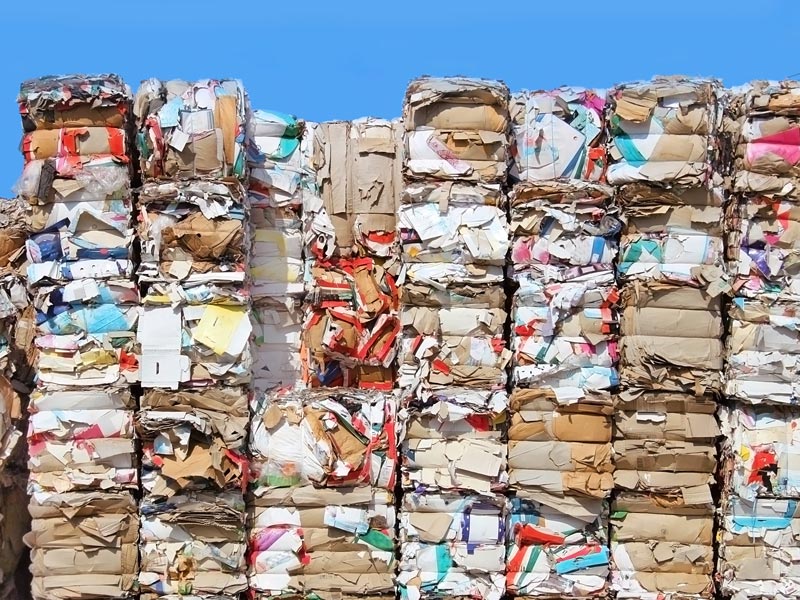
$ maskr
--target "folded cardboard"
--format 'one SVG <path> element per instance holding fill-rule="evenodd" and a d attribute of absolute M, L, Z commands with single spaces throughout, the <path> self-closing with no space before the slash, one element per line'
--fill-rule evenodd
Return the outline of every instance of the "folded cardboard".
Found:
<path fill-rule="evenodd" d="M 319 198 L 309 197 L 303 206 L 306 236 L 315 257 L 328 258 L 334 255 L 348 256 L 354 251 L 373 256 L 389 257 L 396 253 L 396 240 L 395 215 L 402 187 L 401 169 L 403 153 L 402 143 L 403 129 L 400 122 L 371 118 L 364 118 L 352 121 L 321 123 L 316 126 L 312 166 L 316 173 L 320 194 Z"/>

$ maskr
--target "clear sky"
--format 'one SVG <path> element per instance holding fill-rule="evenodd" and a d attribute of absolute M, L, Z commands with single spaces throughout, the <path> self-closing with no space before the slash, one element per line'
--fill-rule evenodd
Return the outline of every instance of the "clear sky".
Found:
<path fill-rule="evenodd" d="M 800 73 L 797 26 L 800 18 L 800 0 L 616 0 L 594 1 L 488 0 L 482 1 L 392 0 L 234 0 L 230 1 L 118 0 L 72 2 L 0 0 L 0 197 L 9 195 L 23 164 L 18 149 L 21 128 L 15 100 L 20 80 L 47 74 L 117 72 L 135 89 L 143 78 L 237 77 L 243 80 L 254 107 L 281 110 L 314 121 L 370 116 L 398 117 L 406 82 L 417 75 L 466 75 L 503 79 L 511 89 L 546 88 L 563 84 L 602 87 L 621 82 L 674 73 L 714 76 L 733 86 L 755 78 L 778 79 Z"/>

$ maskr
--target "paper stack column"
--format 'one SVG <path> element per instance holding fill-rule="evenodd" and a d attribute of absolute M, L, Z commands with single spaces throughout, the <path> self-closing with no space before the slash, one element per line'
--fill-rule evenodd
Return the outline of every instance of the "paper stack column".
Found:
<path fill-rule="evenodd" d="M 0 599 L 7 600 L 29 597 L 26 592 L 29 585 L 23 557 L 27 552 L 23 543 L 23 537 L 30 527 L 26 490 L 28 479 L 24 410 L 33 381 L 33 373 L 35 323 L 34 312 L 25 284 L 25 270 L 26 208 L 28 204 L 22 197 L 12 199 L 0 199 Z"/>
<path fill-rule="evenodd" d="M 317 177 L 319 195 L 310 185 L 302 196 L 305 251 L 305 297 L 301 339 L 302 382 L 255 397 L 250 448 L 253 462 L 252 503 L 250 510 L 250 587 L 257 598 L 287 595 L 325 600 L 394 598 L 396 517 L 394 492 L 397 468 L 398 437 L 402 430 L 393 390 L 399 326 L 396 278 L 398 266 L 395 214 L 400 185 L 401 130 L 398 123 L 369 118 L 348 122 L 324 123 L 307 129 L 314 134 L 312 166 Z"/>
<path fill-rule="evenodd" d="M 798 395 L 800 346 L 800 282 L 795 265 L 800 254 L 800 195 L 798 191 L 800 156 L 800 82 L 757 82 L 732 91 L 730 116 L 736 120 L 736 147 L 733 178 L 734 198 L 729 211 L 729 257 L 735 292 L 728 313 L 726 392 L 728 403 L 720 413 L 725 439 L 723 451 L 719 563 L 722 592 L 740 598 L 787 598 L 800 596 L 800 466 L 796 459 L 800 452 Z"/>
<path fill-rule="evenodd" d="M 615 413 L 614 448 L 616 491 L 611 513 L 612 588 L 619 598 L 708 598 L 714 594 L 713 551 L 714 501 L 712 489 L 717 461 L 715 443 L 719 430 L 713 414 L 720 387 L 723 363 L 722 295 L 729 290 L 725 275 L 722 229 L 724 199 L 717 164 L 718 82 L 674 77 L 618 86 L 609 93 L 607 113 L 610 139 L 608 182 L 616 186 L 616 196 L 624 222 L 617 273 L 621 284 L 620 357 L 621 388 Z"/>
<path fill-rule="evenodd" d="M 507 484 L 506 451 L 502 430 L 507 414 L 506 367 L 511 357 L 504 338 L 507 315 L 503 278 L 509 242 L 504 188 L 508 154 L 508 89 L 500 82 L 464 78 L 420 79 L 410 82 L 403 107 L 406 133 L 405 188 L 397 219 L 403 248 L 402 307 L 402 346 L 399 384 L 408 421 L 402 456 L 401 559 L 398 585 L 402 599 L 478 597 L 497 600 L 504 594 L 506 501 L 503 493 Z"/>
<path fill-rule="evenodd" d="M 25 166 L 16 190 L 29 204 L 26 222 L 27 279 L 35 311 L 36 387 L 30 398 L 28 434 L 32 528 L 24 540 L 31 547 L 32 595 L 38 599 L 123 598 L 135 593 L 138 528 L 136 498 L 138 476 L 134 437 L 135 400 L 130 388 L 138 379 L 138 346 L 136 327 L 140 312 L 138 291 L 133 280 L 130 112 L 131 92 L 117 75 L 74 76 L 33 79 L 22 84 L 19 97 L 24 133 L 22 144 Z"/>
<path fill-rule="evenodd" d="M 141 568 L 139 579 L 142 598 L 234 599 L 247 589 L 244 489 L 249 475 L 246 454 L 249 387 L 252 373 L 251 332 L 247 271 L 250 246 L 247 197 L 242 182 L 246 179 L 245 149 L 247 98 L 239 80 L 203 80 L 194 82 L 146 80 L 135 98 L 142 185 L 138 195 L 138 233 L 141 246 L 141 265 L 138 273 L 144 308 L 138 331 L 142 349 L 141 370 L 143 394 L 136 424 L 142 440 Z"/>
<path fill-rule="evenodd" d="M 604 91 L 565 88 L 546 92 L 522 92 L 513 96 L 511 106 L 515 142 L 512 175 L 516 182 L 510 196 L 510 225 L 512 236 L 512 277 L 517 285 L 512 312 L 512 371 L 511 420 L 508 432 L 511 511 L 507 534 L 507 590 L 516 597 L 575 598 L 604 595 L 608 592 L 609 552 L 607 543 L 608 499 L 613 487 L 611 452 L 612 391 L 617 385 L 617 300 L 614 266 L 621 224 L 612 201 L 612 190 L 603 184 L 605 165 L 603 130 Z"/>
<path fill-rule="evenodd" d="M 254 387 L 257 396 L 276 387 L 296 385 L 301 379 L 300 346 L 302 318 L 302 301 L 304 294 L 303 270 L 302 211 L 304 197 L 310 194 L 317 196 L 315 175 L 311 163 L 313 148 L 313 125 L 300 120 L 293 116 L 273 111 L 253 110 L 248 123 L 248 146 L 247 151 L 249 170 L 248 192 L 253 243 L 250 270 L 255 350 L 254 359 Z"/>

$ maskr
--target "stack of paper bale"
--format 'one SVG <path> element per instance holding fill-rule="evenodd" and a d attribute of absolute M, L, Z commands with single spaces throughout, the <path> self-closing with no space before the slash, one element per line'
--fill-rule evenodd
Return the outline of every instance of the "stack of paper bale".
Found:
<path fill-rule="evenodd" d="M 244 489 L 248 474 L 246 455 L 249 386 L 253 367 L 249 339 L 252 331 L 247 274 L 250 244 L 247 195 L 241 181 L 246 177 L 245 153 L 247 98 L 240 82 L 233 80 L 167 81 L 145 80 L 135 98 L 142 185 L 138 193 L 138 233 L 141 249 L 139 280 L 144 306 L 138 329 L 141 352 L 141 382 L 143 390 L 137 421 L 143 455 L 139 584 L 143 598 L 236 598 L 247 589 Z"/>
<path fill-rule="evenodd" d="M 287 389 L 274 392 L 254 406 L 250 447 L 256 477 L 252 484 L 253 497 L 250 509 L 250 588 L 255 598 L 284 597 L 331 599 L 338 598 L 394 598 L 393 576 L 395 568 L 395 501 L 393 492 L 396 481 L 398 439 L 402 426 L 397 420 L 395 395 L 381 391 L 340 388 L 326 388 L 300 391 Z"/>
<path fill-rule="evenodd" d="M 800 424 L 798 360 L 800 289 L 796 266 L 800 250 L 800 179 L 800 82 L 756 82 L 733 92 L 730 115 L 737 125 L 733 186 L 734 200 L 729 208 L 729 257 L 735 292 L 728 314 L 726 393 L 730 402 L 721 413 L 724 433 L 719 568 L 723 593 L 739 598 L 787 598 L 800 596 L 800 544 L 797 506 L 800 495 L 797 428 Z"/>
<path fill-rule="evenodd" d="M 497 600 L 504 594 L 504 550 L 506 502 L 502 493 L 507 485 L 506 452 L 502 429 L 507 416 L 506 367 L 511 357 L 504 338 L 506 320 L 504 270 L 509 243 L 504 183 L 508 167 L 509 91 L 501 82 L 461 78 L 421 78 L 408 85 L 404 107 L 406 152 L 404 170 L 406 183 L 397 217 L 402 246 L 402 342 L 399 383 L 403 396 L 403 413 L 408 418 L 402 458 L 401 559 L 398 586 L 402 598 L 453 598 L 469 596 Z"/>
<path fill-rule="evenodd" d="M 517 286 L 513 301 L 511 422 L 508 431 L 509 478 L 513 494 L 507 534 L 507 586 L 510 593 L 519 597 L 567 598 L 606 595 L 609 567 L 607 498 L 612 490 L 611 433 L 612 400 L 609 390 L 617 386 L 617 300 L 613 264 L 617 253 L 620 224 L 612 199 L 612 190 L 604 185 L 605 155 L 603 128 L 604 92 L 564 88 L 548 92 L 524 92 L 513 95 L 515 183 L 510 196 L 513 278 Z"/>
<path fill-rule="evenodd" d="M 401 432 L 393 389 L 399 329 L 395 213 L 400 187 L 401 130 L 398 123 L 369 118 L 348 122 L 322 123 L 306 130 L 313 135 L 313 165 L 319 192 L 309 183 L 302 193 L 306 291 L 301 348 L 302 386 L 315 389 L 299 390 L 295 382 L 285 380 L 283 389 L 253 398 L 250 448 L 253 474 L 250 514 L 250 586 L 256 597 L 317 595 L 320 599 L 392 597 L 395 565 L 395 497 L 398 436 Z"/>
<path fill-rule="evenodd" d="M 608 181 L 617 186 L 616 195 L 624 222 L 617 273 L 621 282 L 620 357 L 621 390 L 615 413 L 614 444 L 616 498 L 612 506 L 612 588 L 619 598 L 704 598 L 713 596 L 713 546 L 714 503 L 712 489 L 716 467 L 716 440 L 719 430 L 714 416 L 716 395 L 720 392 L 723 361 L 722 294 L 727 291 L 722 231 L 723 201 L 717 164 L 718 82 L 675 77 L 618 86 L 610 92 L 607 116 L 610 136 Z"/>
<path fill-rule="evenodd" d="M 303 326 L 302 354 L 303 380 L 310 387 L 358 387 L 364 389 L 392 390 L 395 378 L 395 361 L 400 328 L 396 279 L 399 267 L 395 214 L 401 187 L 402 129 L 399 122 L 366 118 L 348 122 L 321 123 L 315 128 L 314 165 L 321 195 L 308 194 L 304 202 L 304 232 L 306 248 L 306 305 Z"/>
<path fill-rule="evenodd" d="M 123 598 L 133 593 L 137 569 L 138 527 L 134 495 L 138 482 L 133 423 L 135 402 L 129 387 L 138 380 L 138 347 L 135 331 L 140 308 L 131 264 L 133 243 L 129 125 L 131 95 L 128 87 L 116 75 L 51 77 L 23 82 L 19 96 L 24 132 L 22 148 L 26 164 L 16 192 L 29 203 L 26 219 L 27 278 L 35 312 L 36 388 L 30 397 L 28 431 L 30 512 L 34 522 L 24 541 L 30 546 L 33 598 Z"/>
<path fill-rule="evenodd" d="M 301 380 L 300 345 L 302 318 L 302 301 L 304 294 L 303 265 L 302 210 L 304 200 L 309 194 L 317 196 L 315 176 L 311 164 L 313 148 L 313 126 L 289 115 L 272 111 L 255 110 L 249 115 L 247 156 L 249 168 L 248 191 L 252 238 L 250 270 L 254 334 L 254 386 L 259 392 L 282 386 L 291 386 Z"/>

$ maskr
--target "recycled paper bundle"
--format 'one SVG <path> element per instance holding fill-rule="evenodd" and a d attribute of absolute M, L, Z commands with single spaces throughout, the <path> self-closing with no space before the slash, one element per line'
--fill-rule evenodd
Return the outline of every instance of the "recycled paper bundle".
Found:
<path fill-rule="evenodd" d="M 512 498 L 506 534 L 508 539 L 506 580 L 509 593 L 519 597 L 583 598 L 601 596 L 606 593 L 610 559 L 607 538 L 608 506 L 606 501 L 574 497 L 557 498 L 547 494 L 540 494 L 534 499 Z"/>
<path fill-rule="evenodd" d="M 316 488 L 308 486 L 273 489 L 255 500 L 250 512 L 250 588 L 257 598 L 294 594 L 299 595 L 314 593 L 323 599 L 338 594 L 346 598 L 361 598 L 373 596 L 393 597 L 395 561 L 395 508 L 391 492 L 371 487 Z"/>
<path fill-rule="evenodd" d="M 504 593 L 506 499 L 501 495 L 488 496 L 471 494 L 467 495 L 452 492 L 437 494 L 409 492 L 404 493 L 400 520 L 401 542 L 401 557 L 397 585 L 402 599 L 427 598 L 479 597 L 489 600 L 499 600 Z"/>
<path fill-rule="evenodd" d="M 143 387 L 176 390 L 180 387 L 197 387 L 217 385 L 247 385 L 251 379 L 252 354 L 249 341 L 252 330 L 248 295 L 238 287 L 213 284 L 201 284 L 185 287 L 174 284 L 154 284 L 149 286 L 137 332 L 141 350 L 141 379 Z"/>
<path fill-rule="evenodd" d="M 605 91 L 571 87 L 563 87 L 548 91 L 525 91 L 512 94 L 510 108 L 514 142 L 510 149 L 514 160 L 511 166 L 510 175 L 520 181 L 541 181 L 565 179 L 589 181 L 603 181 L 607 165 L 604 118 L 605 100 Z"/>
<path fill-rule="evenodd" d="M 303 365 L 305 383 L 311 387 L 357 387 L 365 389 L 391 390 L 393 386 L 400 322 L 398 315 L 398 292 L 394 277 L 377 258 L 364 257 L 360 258 L 337 258 L 315 261 L 307 269 L 308 291 L 303 325 L 301 358 Z"/>
<path fill-rule="evenodd" d="M 207 598 L 235 598 L 247 590 L 247 578 L 245 574 L 247 547 L 245 538 L 244 505 L 241 494 L 218 492 L 211 494 L 199 492 L 175 495 L 166 503 L 145 501 L 140 508 L 141 516 L 140 570 L 138 581 L 142 598 L 148 599 L 171 595 Z"/>
<path fill-rule="evenodd" d="M 174 281 L 184 285 L 213 282 L 228 283 L 242 283 L 245 279 L 249 238 L 246 223 L 246 201 L 244 189 L 235 179 L 217 181 L 178 181 L 145 184 L 138 192 L 139 216 L 139 238 L 142 248 L 141 264 L 139 270 L 140 281 Z"/>
<path fill-rule="evenodd" d="M 453 490 L 486 494 L 503 491 L 508 483 L 506 448 L 502 432 L 507 413 L 505 392 L 497 392 L 485 406 L 464 404 L 460 394 L 438 396 L 424 406 L 414 405 L 404 411 L 406 429 L 402 449 L 402 483 L 406 489 L 422 492 Z"/>
<path fill-rule="evenodd" d="M 557 394 L 574 393 L 581 389 L 606 390 L 618 385 L 617 312 L 618 293 L 614 283 L 613 262 L 617 253 L 617 238 L 621 225 L 615 208 L 610 205 L 611 188 L 578 182 L 517 183 L 511 195 L 511 230 L 513 237 L 511 256 L 515 279 L 519 286 L 515 295 L 512 327 L 513 363 L 513 382 L 520 387 L 555 389 Z"/>
<path fill-rule="evenodd" d="M 732 90 L 730 118 L 736 121 L 735 170 L 734 189 L 738 192 L 761 194 L 778 199 L 785 196 L 796 196 L 798 175 L 800 175 L 800 105 L 800 83 L 792 80 L 779 81 L 756 81 Z"/>
<path fill-rule="evenodd" d="M 618 598 L 656 600 L 668 594 L 681 598 L 713 598 L 714 583 L 713 574 L 713 506 L 710 502 L 703 506 L 688 506 L 681 500 L 666 502 L 656 497 L 634 494 L 621 494 L 611 505 L 611 550 L 614 567 L 612 573 L 612 587 Z"/>
<path fill-rule="evenodd" d="M 406 150 L 405 175 L 412 179 L 463 180 L 491 182 L 505 179 L 509 155 L 509 90 L 502 82 L 459 77 L 443 78 L 422 77 L 412 81 L 407 88 L 403 110 Z"/>
<path fill-rule="evenodd" d="M 133 232 L 130 226 L 131 201 L 130 190 L 130 140 L 126 136 L 131 97 L 129 87 L 116 75 L 49 77 L 23 82 L 18 99 L 25 133 L 21 145 L 26 164 L 14 190 L 31 205 L 26 218 L 28 237 L 26 241 L 29 285 L 35 285 L 42 281 L 61 282 L 84 279 L 129 278 L 132 273 L 131 249 L 133 242 Z"/>
<path fill-rule="evenodd" d="M 404 281 L 401 317 L 403 334 L 399 385 L 415 398 L 424 399 L 434 390 L 464 387 L 490 391 L 503 389 L 507 378 L 505 370 L 512 355 L 503 338 L 506 317 L 502 276 L 509 244 L 504 194 L 496 185 L 461 182 L 410 182 L 405 189 L 398 222 L 403 248 Z"/>
<path fill-rule="evenodd" d="M 76 492 L 32 491 L 28 509 L 33 519 L 31 529 L 25 536 L 25 542 L 31 549 L 32 594 L 34 598 L 69 600 L 80 598 L 124 598 L 134 595 L 138 571 L 138 552 L 139 524 L 135 499 L 129 492 L 97 491 Z"/>
<path fill-rule="evenodd" d="M 797 462 L 798 450 L 796 433 L 800 415 L 796 407 L 772 403 L 771 397 L 754 406 L 744 401 L 721 407 L 720 416 L 724 436 L 721 477 L 723 486 L 719 518 L 720 535 L 718 572 L 721 579 L 721 592 L 743 598 L 777 598 L 794 596 L 798 590 L 797 564 L 800 559 L 800 542 L 797 537 L 800 513 L 797 508 L 800 491 Z"/>
<path fill-rule="evenodd" d="M 519 496 L 526 497 L 530 493 L 551 495 L 558 499 L 568 496 L 602 499 L 608 496 L 613 486 L 613 470 L 611 440 L 611 408 L 609 395 L 587 393 L 577 401 L 561 402 L 554 390 L 518 389 L 514 390 L 511 397 L 511 421 L 508 431 L 508 459 L 510 484 Z"/>
<path fill-rule="evenodd" d="M 246 152 L 245 148 L 247 105 L 246 93 L 240 81 L 207 79 L 190 82 L 179 80 L 164 81 L 150 79 L 143 81 L 135 96 L 133 108 L 137 123 L 136 142 L 143 179 L 168 179 L 172 180 L 235 177 L 243 180 L 246 172 Z"/>
<path fill-rule="evenodd" d="M 665 284 L 636 282 L 623 288 L 621 304 L 621 357 L 620 368 L 622 381 L 629 387 L 647 390 L 682 391 L 701 394 L 705 391 L 719 391 L 721 384 L 724 349 L 721 339 L 723 335 L 721 308 L 722 298 L 711 296 L 701 288 Z"/>
<path fill-rule="evenodd" d="M 761 499 L 749 501 L 733 496 L 726 507 L 721 525 L 719 551 L 719 572 L 722 592 L 740 598 L 788 598 L 796 596 L 800 580 L 797 574 L 800 561 L 799 542 L 797 532 L 800 525 L 800 512 L 797 499 Z"/>
<path fill-rule="evenodd" d="M 618 85 L 608 92 L 607 126 L 610 135 L 608 181 L 612 186 L 638 182 L 660 185 L 703 187 L 712 177 L 713 152 L 710 152 L 710 138 L 717 133 L 719 114 L 717 100 L 720 90 L 719 81 L 709 79 L 693 79 L 680 76 L 654 78 L 650 81 Z"/>
<path fill-rule="evenodd" d="M 245 453 L 248 420 L 247 399 L 244 388 L 215 386 L 207 389 L 173 391 L 156 389 L 147 391 L 141 399 L 141 406 L 137 416 L 137 425 L 142 442 L 142 486 L 151 498 L 169 498 L 178 493 L 209 488 L 213 490 L 242 489 L 248 478 L 247 460 Z"/>
<path fill-rule="evenodd" d="M 400 122 L 367 117 L 355 120 L 321 123 L 314 126 L 314 146 L 312 164 L 319 188 L 319 195 L 312 194 L 304 195 L 303 213 L 305 241 L 308 259 L 325 259 L 335 256 L 366 256 L 388 259 L 387 270 L 397 256 L 396 212 L 402 187 L 401 169 L 403 162 L 403 128 Z"/>
<path fill-rule="evenodd" d="M 302 206 L 319 196 L 313 164 L 314 134 L 316 125 L 276 111 L 255 110 L 250 113 L 248 121 L 248 196 L 250 203 L 251 249 L 249 271 L 251 282 L 250 291 L 253 299 L 254 387 L 261 392 L 280 386 L 294 385 L 301 378 L 300 349 L 300 335 L 302 319 L 301 303 L 304 292 L 304 254 Z"/>
<path fill-rule="evenodd" d="M 256 301 L 252 308 L 253 332 L 252 336 L 253 368 L 253 385 L 258 393 L 269 391 L 277 387 L 293 387 L 302 383 L 300 378 L 302 370 L 301 358 L 302 323 L 304 317 L 301 300 L 297 298 L 286 297 L 282 299 L 276 298 L 266 298 Z"/>

